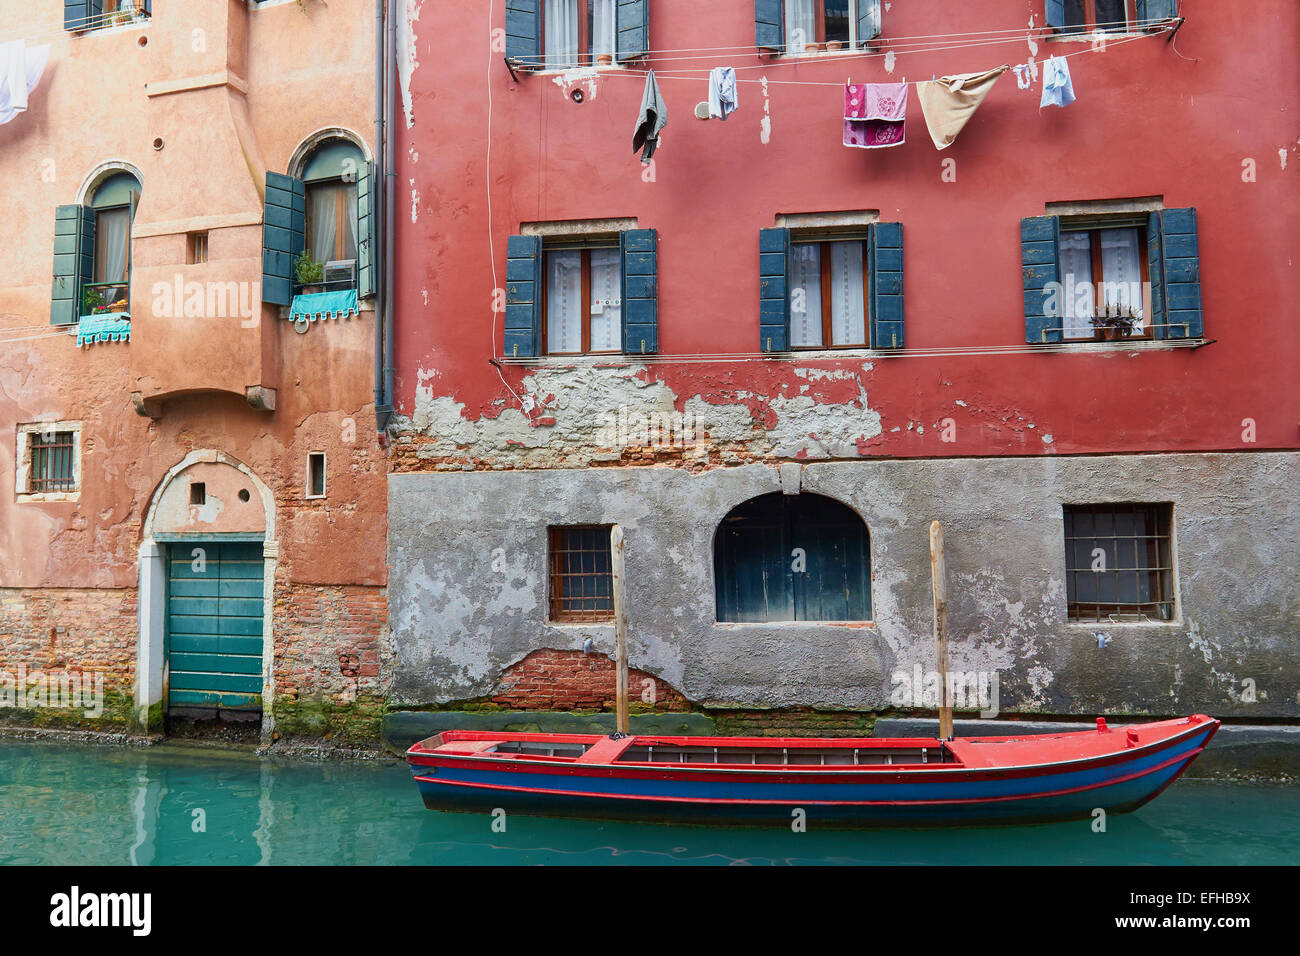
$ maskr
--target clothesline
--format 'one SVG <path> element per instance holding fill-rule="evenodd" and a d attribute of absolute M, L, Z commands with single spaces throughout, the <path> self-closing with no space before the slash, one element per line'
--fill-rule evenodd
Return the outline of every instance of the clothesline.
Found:
<path fill-rule="evenodd" d="M 784 80 L 767 78 L 751 79 L 737 78 L 736 83 L 755 83 L 772 85 L 814 86 L 843 88 L 843 82 L 838 81 Z M 707 81 L 708 71 L 702 68 L 698 71 L 682 70 L 671 70 L 664 72 L 654 71 L 657 80 L 684 80 L 696 83 Z M 644 79 L 650 71 L 649 69 L 629 69 L 603 72 L 599 74 L 601 78 L 630 76 Z M 1103 52 L 1090 47 L 1070 53 L 1058 55 L 1057 59 L 1067 59 L 1085 54 Z M 1128 37 L 1109 43 L 1108 47 L 1117 46 L 1160 34 L 1145 34 L 1141 36 Z M 759 67 L 735 67 L 737 72 L 743 69 L 758 69 L 771 70 L 770 64 Z M 926 80 L 908 81 L 908 85 L 915 85 Z"/>

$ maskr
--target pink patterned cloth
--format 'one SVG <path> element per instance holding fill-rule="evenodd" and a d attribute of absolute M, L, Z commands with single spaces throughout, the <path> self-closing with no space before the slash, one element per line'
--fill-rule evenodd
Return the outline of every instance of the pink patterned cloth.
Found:
<path fill-rule="evenodd" d="M 905 122 L 907 102 L 907 83 L 890 84 L 845 84 L 844 145 L 862 148 L 877 148 L 899 145 L 905 142 Z"/>

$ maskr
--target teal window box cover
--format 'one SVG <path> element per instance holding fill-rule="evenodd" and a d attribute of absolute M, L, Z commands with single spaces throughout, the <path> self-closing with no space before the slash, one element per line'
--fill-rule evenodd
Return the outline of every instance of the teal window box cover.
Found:
<path fill-rule="evenodd" d="M 289 319 L 295 322 L 303 320 L 314 321 L 321 319 L 335 319 L 357 314 L 358 304 L 358 297 L 355 289 L 340 291 L 334 291 L 295 295 L 292 302 Z"/>
<path fill-rule="evenodd" d="M 117 342 L 130 340 L 131 323 L 129 313 L 99 313 L 80 317 L 77 328 L 77 347 L 111 341 Z"/>

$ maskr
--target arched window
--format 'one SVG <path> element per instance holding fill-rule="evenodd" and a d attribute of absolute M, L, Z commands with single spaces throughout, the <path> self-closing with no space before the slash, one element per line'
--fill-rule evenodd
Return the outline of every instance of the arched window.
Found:
<path fill-rule="evenodd" d="M 359 223 L 358 212 L 358 184 L 367 167 L 363 152 L 354 144 L 342 139 L 325 141 L 312 152 L 304 165 L 302 176 L 306 201 L 306 250 L 315 262 L 321 264 L 321 281 L 316 284 L 325 291 L 357 288 Z"/>
<path fill-rule="evenodd" d="M 141 192 L 141 185 L 132 173 L 123 171 L 112 174 L 95 186 L 88 199 L 94 223 L 94 250 L 90 281 L 83 285 L 83 314 L 128 312 L 131 260 L 131 225 Z"/>
<path fill-rule="evenodd" d="M 869 534 L 866 525 L 852 509 L 830 498 L 813 494 L 786 495 L 778 492 L 751 499 L 730 511 L 717 528 L 714 543 L 714 565 L 718 620 L 724 622 L 817 621 L 855 621 L 871 619 Z"/>

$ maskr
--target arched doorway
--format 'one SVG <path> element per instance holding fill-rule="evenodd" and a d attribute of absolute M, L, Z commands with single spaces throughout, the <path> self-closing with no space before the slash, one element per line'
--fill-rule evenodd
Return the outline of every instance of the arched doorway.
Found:
<path fill-rule="evenodd" d="M 863 621 L 871 619 L 870 572 L 870 545 L 868 529 L 856 512 L 831 498 L 813 494 L 788 495 L 778 492 L 748 500 L 728 513 L 719 525 L 714 537 L 714 569 L 718 622 L 835 621 Z"/>
<path fill-rule="evenodd" d="M 272 596 L 277 550 L 274 540 L 274 502 L 270 490 L 246 465 L 223 453 L 209 450 L 193 452 L 167 472 L 151 501 L 145 521 L 140 563 L 137 705 L 140 720 L 148 731 L 162 730 L 163 715 L 258 719 L 263 732 L 269 731 L 272 649 Z"/>

